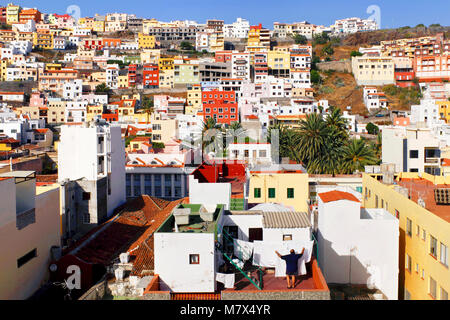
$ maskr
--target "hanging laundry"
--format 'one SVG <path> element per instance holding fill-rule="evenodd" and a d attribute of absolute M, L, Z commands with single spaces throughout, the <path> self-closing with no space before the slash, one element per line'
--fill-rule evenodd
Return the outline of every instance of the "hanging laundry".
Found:
<path fill-rule="evenodd" d="M 234 251 L 234 255 L 238 257 L 240 260 L 245 261 L 249 260 L 252 254 L 253 254 L 253 250 L 254 246 L 253 243 L 247 241 L 235 239 L 233 239 Z"/>
<path fill-rule="evenodd" d="M 231 274 L 225 274 L 225 280 L 224 282 L 225 288 L 230 288 L 230 289 L 234 288 L 235 278 L 235 274 L 233 273 Z"/>
<path fill-rule="evenodd" d="M 306 263 L 309 263 L 311 260 L 314 242 L 315 241 L 308 241 L 307 245 L 305 247 L 305 251 L 303 255 L 299 260 L 298 270 L 300 275 L 306 275 L 307 273 L 306 267 Z"/>
<path fill-rule="evenodd" d="M 238 268 L 242 269 L 244 265 L 244 262 L 236 258 L 232 260 L 233 263 L 238 266 Z"/>

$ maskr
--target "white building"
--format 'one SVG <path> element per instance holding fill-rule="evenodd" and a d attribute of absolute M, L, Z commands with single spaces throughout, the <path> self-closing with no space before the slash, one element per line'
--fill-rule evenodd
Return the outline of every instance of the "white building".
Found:
<path fill-rule="evenodd" d="M 361 202 L 354 194 L 336 190 L 318 194 L 318 242 L 319 262 L 324 274 L 327 283 L 356 284 L 366 285 L 370 288 L 377 288 L 390 300 L 398 300 L 398 279 L 399 267 L 398 263 L 399 249 L 399 220 L 384 209 L 367 209 L 361 208 Z"/>
<path fill-rule="evenodd" d="M 49 261 L 58 259 L 57 251 L 61 248 L 60 233 L 60 205 L 59 185 L 36 187 L 35 171 L 12 171 L 0 175 L 0 201 L 1 205 L 0 216 L 0 250 L 2 258 L 0 260 L 0 300 L 22 300 L 27 299 L 39 289 L 43 283 L 49 280 Z"/>
<path fill-rule="evenodd" d="M 102 222 L 113 213 L 114 209 L 125 202 L 125 154 L 124 141 L 121 136 L 121 128 L 117 126 L 111 126 L 105 123 L 92 123 L 79 126 L 73 125 L 61 127 L 61 136 L 58 148 L 58 178 L 60 182 L 75 181 L 83 190 L 83 201 L 81 205 L 85 210 L 83 220 L 85 224 L 96 224 Z"/>
<path fill-rule="evenodd" d="M 244 53 L 232 53 L 231 64 L 231 77 L 234 78 L 239 78 L 247 80 L 250 80 L 251 73 L 250 64 L 250 53 L 242 52 Z"/>
<path fill-rule="evenodd" d="M 365 105 L 369 112 L 374 111 L 381 109 L 387 109 L 388 107 L 388 101 L 385 94 L 383 92 L 379 92 L 377 88 L 375 87 L 364 87 L 363 92 L 363 97 Z"/>
<path fill-rule="evenodd" d="M 439 166 L 441 157 L 441 149 L 446 148 L 446 141 L 439 137 L 429 128 L 399 127 L 385 127 L 382 131 L 382 163 L 389 164 L 395 164 L 395 172 L 424 172 L 435 175 L 440 175 L 440 170 Z"/>
<path fill-rule="evenodd" d="M 248 20 L 241 18 L 237 18 L 237 19 L 234 23 L 230 24 L 224 24 L 223 29 L 224 37 L 227 38 L 246 38 L 248 37 L 248 33 L 250 29 L 250 24 Z"/>
<path fill-rule="evenodd" d="M 69 100 L 74 100 L 78 101 L 82 98 L 82 94 L 83 80 L 79 79 L 77 79 L 68 82 L 64 84 L 63 91 L 63 98 Z"/>
<path fill-rule="evenodd" d="M 381 27 L 374 20 L 357 18 L 356 16 L 352 18 L 348 18 L 334 21 L 336 22 L 331 27 L 334 34 L 348 34 L 365 31 L 370 31 L 377 30 Z"/>
<path fill-rule="evenodd" d="M 243 160 L 251 165 L 264 164 L 272 164 L 271 151 L 271 143 L 257 143 L 233 143 L 229 144 L 228 149 L 228 159 L 235 160 Z"/>
<path fill-rule="evenodd" d="M 116 64 L 108 65 L 108 66 L 106 70 L 106 85 L 111 89 L 118 89 L 118 88 L 119 66 Z"/>
<path fill-rule="evenodd" d="M 421 99 L 420 104 L 411 106 L 411 112 L 410 119 L 412 123 L 420 123 L 418 122 L 426 123 L 428 127 L 433 127 L 438 124 L 442 124 L 445 123 L 445 120 L 440 120 L 441 118 L 439 112 L 439 106 L 437 105 L 435 100 L 429 99 Z"/>

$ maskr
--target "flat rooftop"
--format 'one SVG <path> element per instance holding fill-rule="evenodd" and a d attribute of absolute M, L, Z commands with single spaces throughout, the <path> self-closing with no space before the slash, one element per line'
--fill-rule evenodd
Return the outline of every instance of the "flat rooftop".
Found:
<path fill-rule="evenodd" d="M 450 184 L 435 184 L 427 179 L 421 178 L 399 178 L 396 184 L 409 190 L 410 201 L 411 200 L 418 203 L 420 197 L 425 203 L 425 208 L 429 211 L 440 217 L 450 223 L 450 204 L 437 204 L 435 196 L 435 189 L 447 189 L 450 194 Z"/>
<path fill-rule="evenodd" d="M 156 232 L 164 232 L 169 233 L 173 232 L 186 233 L 215 233 L 217 230 L 217 223 L 218 219 L 223 212 L 224 206 L 220 204 L 213 208 L 207 208 L 199 204 L 180 204 L 173 210 L 171 214 Z M 190 213 L 185 218 L 189 223 L 177 224 L 174 212 L 180 209 L 189 209 Z"/>

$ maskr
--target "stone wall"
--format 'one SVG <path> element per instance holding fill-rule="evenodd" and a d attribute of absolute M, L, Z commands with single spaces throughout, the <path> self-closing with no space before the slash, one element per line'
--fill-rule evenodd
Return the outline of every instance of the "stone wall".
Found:
<path fill-rule="evenodd" d="M 323 62 L 317 63 L 317 68 L 321 71 L 334 70 L 338 72 L 346 72 L 350 73 L 352 72 L 352 68 L 351 61 L 349 60 L 347 61 L 335 61 Z"/>
<path fill-rule="evenodd" d="M 221 300 L 330 300 L 330 291 L 322 291 L 316 290 L 318 291 L 266 291 L 256 292 L 234 291 L 222 291 L 221 296 Z"/>
<path fill-rule="evenodd" d="M 171 296 L 169 291 L 159 291 L 161 292 L 157 292 L 145 293 L 142 298 L 144 300 L 171 300 Z"/>
<path fill-rule="evenodd" d="M 89 289 L 86 293 L 81 296 L 78 300 L 102 300 L 105 295 L 107 294 L 107 282 L 105 278 L 101 280 L 95 285 Z"/>

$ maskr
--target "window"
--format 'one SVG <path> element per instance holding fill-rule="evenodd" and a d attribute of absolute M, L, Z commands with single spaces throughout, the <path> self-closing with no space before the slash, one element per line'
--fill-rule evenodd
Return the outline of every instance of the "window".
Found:
<path fill-rule="evenodd" d="M 82 200 L 90 200 L 90 192 L 83 192 L 82 195 Z"/>
<path fill-rule="evenodd" d="M 429 292 L 430 296 L 434 299 L 436 299 L 436 282 L 431 276 L 429 279 Z"/>
<path fill-rule="evenodd" d="M 440 245 L 440 262 L 447 267 L 448 267 L 448 247 L 441 242 Z"/>
<path fill-rule="evenodd" d="M 406 228 L 407 234 L 410 238 L 412 234 L 412 222 L 411 220 L 407 218 L 406 223 Z"/>
<path fill-rule="evenodd" d="M 422 274 L 421 278 L 424 279 L 425 279 L 425 271 L 426 270 L 422 269 Z"/>
<path fill-rule="evenodd" d="M 422 240 L 424 240 L 425 242 L 426 238 L 426 232 L 423 228 L 422 231 Z"/>
<path fill-rule="evenodd" d="M 441 287 L 440 290 L 440 300 L 448 300 L 448 292 Z"/>
<path fill-rule="evenodd" d="M 430 252 L 429 252 L 432 256 L 436 258 L 437 256 L 437 239 L 435 238 L 431 235 L 430 236 Z"/>
<path fill-rule="evenodd" d="M 411 258 L 407 253 L 406 255 L 406 269 L 410 272 L 411 272 L 412 266 L 412 262 Z"/>
<path fill-rule="evenodd" d="M 416 230 L 416 234 L 419 238 L 420 234 L 420 227 L 418 224 L 416 228 L 417 232 Z"/>
<path fill-rule="evenodd" d="M 287 235 L 283 235 L 283 241 L 291 241 L 292 239 L 292 234 L 285 234 Z"/>
<path fill-rule="evenodd" d="M 17 260 L 17 267 L 19 268 L 28 262 L 32 259 L 36 257 L 37 257 L 37 249 L 35 248 Z"/>
<path fill-rule="evenodd" d="M 259 153 L 259 157 L 266 157 L 267 155 L 266 150 L 260 150 Z"/>
<path fill-rule="evenodd" d="M 261 188 L 254 188 L 254 197 L 257 198 L 261 198 Z"/>
<path fill-rule="evenodd" d="M 189 257 L 189 264 L 199 264 L 199 254 L 190 254 Z"/>
<path fill-rule="evenodd" d="M 287 188 L 287 198 L 290 199 L 294 198 L 294 188 Z"/>
<path fill-rule="evenodd" d="M 275 188 L 269 188 L 268 190 L 269 198 L 275 198 Z"/>

